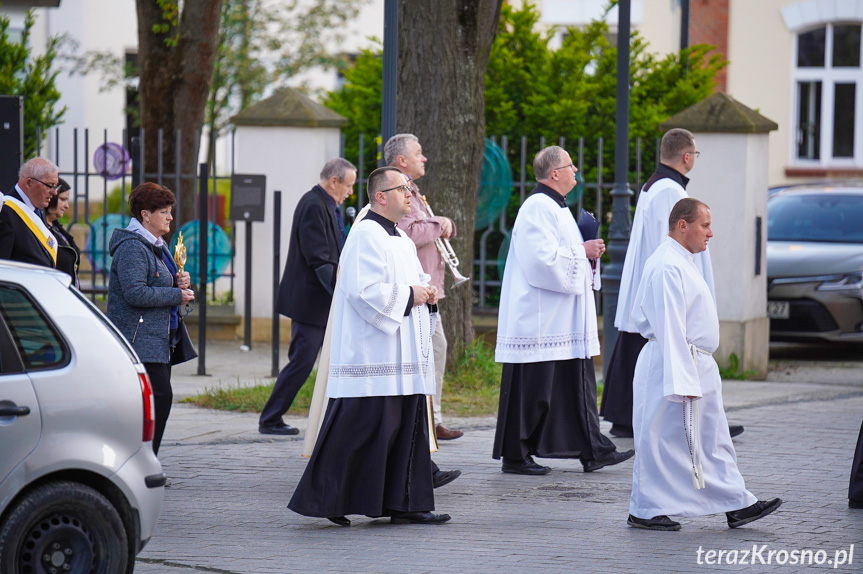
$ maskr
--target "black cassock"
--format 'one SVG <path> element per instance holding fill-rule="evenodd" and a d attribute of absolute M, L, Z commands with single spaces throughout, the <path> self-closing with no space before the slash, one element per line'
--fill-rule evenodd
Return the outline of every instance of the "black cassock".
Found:
<path fill-rule="evenodd" d="M 633 378 L 638 357 L 647 340 L 639 334 L 620 331 L 611 355 L 604 383 L 602 402 L 599 413 L 605 420 L 618 425 L 632 427 L 633 409 Z"/>
<path fill-rule="evenodd" d="M 427 415 L 427 399 L 425 395 L 383 396 L 330 399 L 324 421 L 309 462 L 287 508 L 306 516 L 327 518 L 354 514 L 378 517 L 389 515 L 389 511 L 422 512 L 434 510 L 434 501 Z"/>
<path fill-rule="evenodd" d="M 522 460 L 530 455 L 546 458 L 578 458 L 583 462 L 600 458 L 616 450 L 615 445 L 600 433 L 596 404 L 597 399 L 594 364 L 592 358 L 528 363 L 503 363 L 499 411 L 492 458 Z"/>
<path fill-rule="evenodd" d="M 849 501 L 856 503 L 858 508 L 863 504 L 863 425 L 861 425 L 860 433 L 858 437 L 855 454 L 852 465 L 849 488 Z"/>

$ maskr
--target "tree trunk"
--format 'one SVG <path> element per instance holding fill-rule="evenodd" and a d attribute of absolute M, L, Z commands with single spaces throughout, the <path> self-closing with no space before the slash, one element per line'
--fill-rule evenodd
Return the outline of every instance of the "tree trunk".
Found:
<path fill-rule="evenodd" d="M 222 0 L 185 0 L 175 25 L 165 19 L 165 8 L 156 0 L 137 0 L 141 122 L 144 133 L 144 173 L 151 174 L 157 173 L 161 153 L 164 182 L 171 189 L 174 176 L 178 171 L 183 177 L 180 190 L 173 189 L 182 207 L 180 219 L 174 221 L 177 226 L 196 217 L 194 176 L 197 172 L 199 134 L 203 121 L 214 66 Z M 180 166 L 176 165 L 178 131 Z M 158 133 L 161 128 L 163 134 L 161 150 L 159 144 Z M 143 179 L 152 181 L 157 178 L 151 176 Z"/>
<path fill-rule="evenodd" d="M 484 79 L 487 61 L 496 31 L 502 0 L 404 0 L 399 3 L 399 48 L 397 110 L 397 133 L 410 132 L 417 136 L 428 159 L 426 175 L 418 182 L 436 214 L 449 217 L 455 221 L 458 233 L 452 244 L 460 261 L 459 270 L 464 277 L 473 275 L 473 233 L 484 146 L 485 127 L 484 114 Z M 469 282 L 454 288 L 448 278 L 445 298 L 441 305 L 448 345 L 447 364 L 451 366 L 462 351 L 474 338 L 472 319 L 473 297 Z"/>

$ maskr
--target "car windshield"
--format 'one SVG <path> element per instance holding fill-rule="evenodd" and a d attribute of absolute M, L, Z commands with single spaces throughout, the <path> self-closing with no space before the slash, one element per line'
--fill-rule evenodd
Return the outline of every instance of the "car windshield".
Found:
<path fill-rule="evenodd" d="M 768 200 L 768 241 L 798 241 L 848 243 L 863 243 L 863 194 L 800 194 L 776 195 Z"/>

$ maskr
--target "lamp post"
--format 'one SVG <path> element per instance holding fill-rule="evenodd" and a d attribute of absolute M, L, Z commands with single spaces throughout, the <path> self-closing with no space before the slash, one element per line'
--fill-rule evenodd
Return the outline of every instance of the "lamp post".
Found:
<path fill-rule="evenodd" d="M 396 89 L 398 42 L 398 0 L 385 0 L 384 11 L 384 32 L 383 65 L 382 103 L 381 126 L 381 134 L 383 144 L 396 133 Z M 380 166 L 384 161 L 383 154 L 381 154 Z"/>
<path fill-rule="evenodd" d="M 629 57 L 631 0 L 619 0 L 618 7 L 617 69 L 616 110 L 615 165 L 615 182 L 611 192 L 612 202 L 612 216 L 608 236 L 609 240 L 608 251 L 611 262 L 603 268 L 602 278 L 603 290 L 603 376 L 607 373 L 611 354 L 615 346 L 618 334 L 614 324 L 622 270 L 631 229 L 630 198 L 632 194 L 628 182 L 628 162 L 629 156 L 628 143 L 630 58 Z"/>

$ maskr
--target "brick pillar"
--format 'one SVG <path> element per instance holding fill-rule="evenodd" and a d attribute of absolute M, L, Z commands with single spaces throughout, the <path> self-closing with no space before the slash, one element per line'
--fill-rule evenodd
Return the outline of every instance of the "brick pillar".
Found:
<path fill-rule="evenodd" d="M 729 6 L 730 0 L 691 0 L 690 9 L 690 45 L 707 44 L 717 46 L 715 51 L 727 59 L 728 55 L 728 28 Z M 717 73 L 715 91 L 726 92 L 726 67 Z"/>

